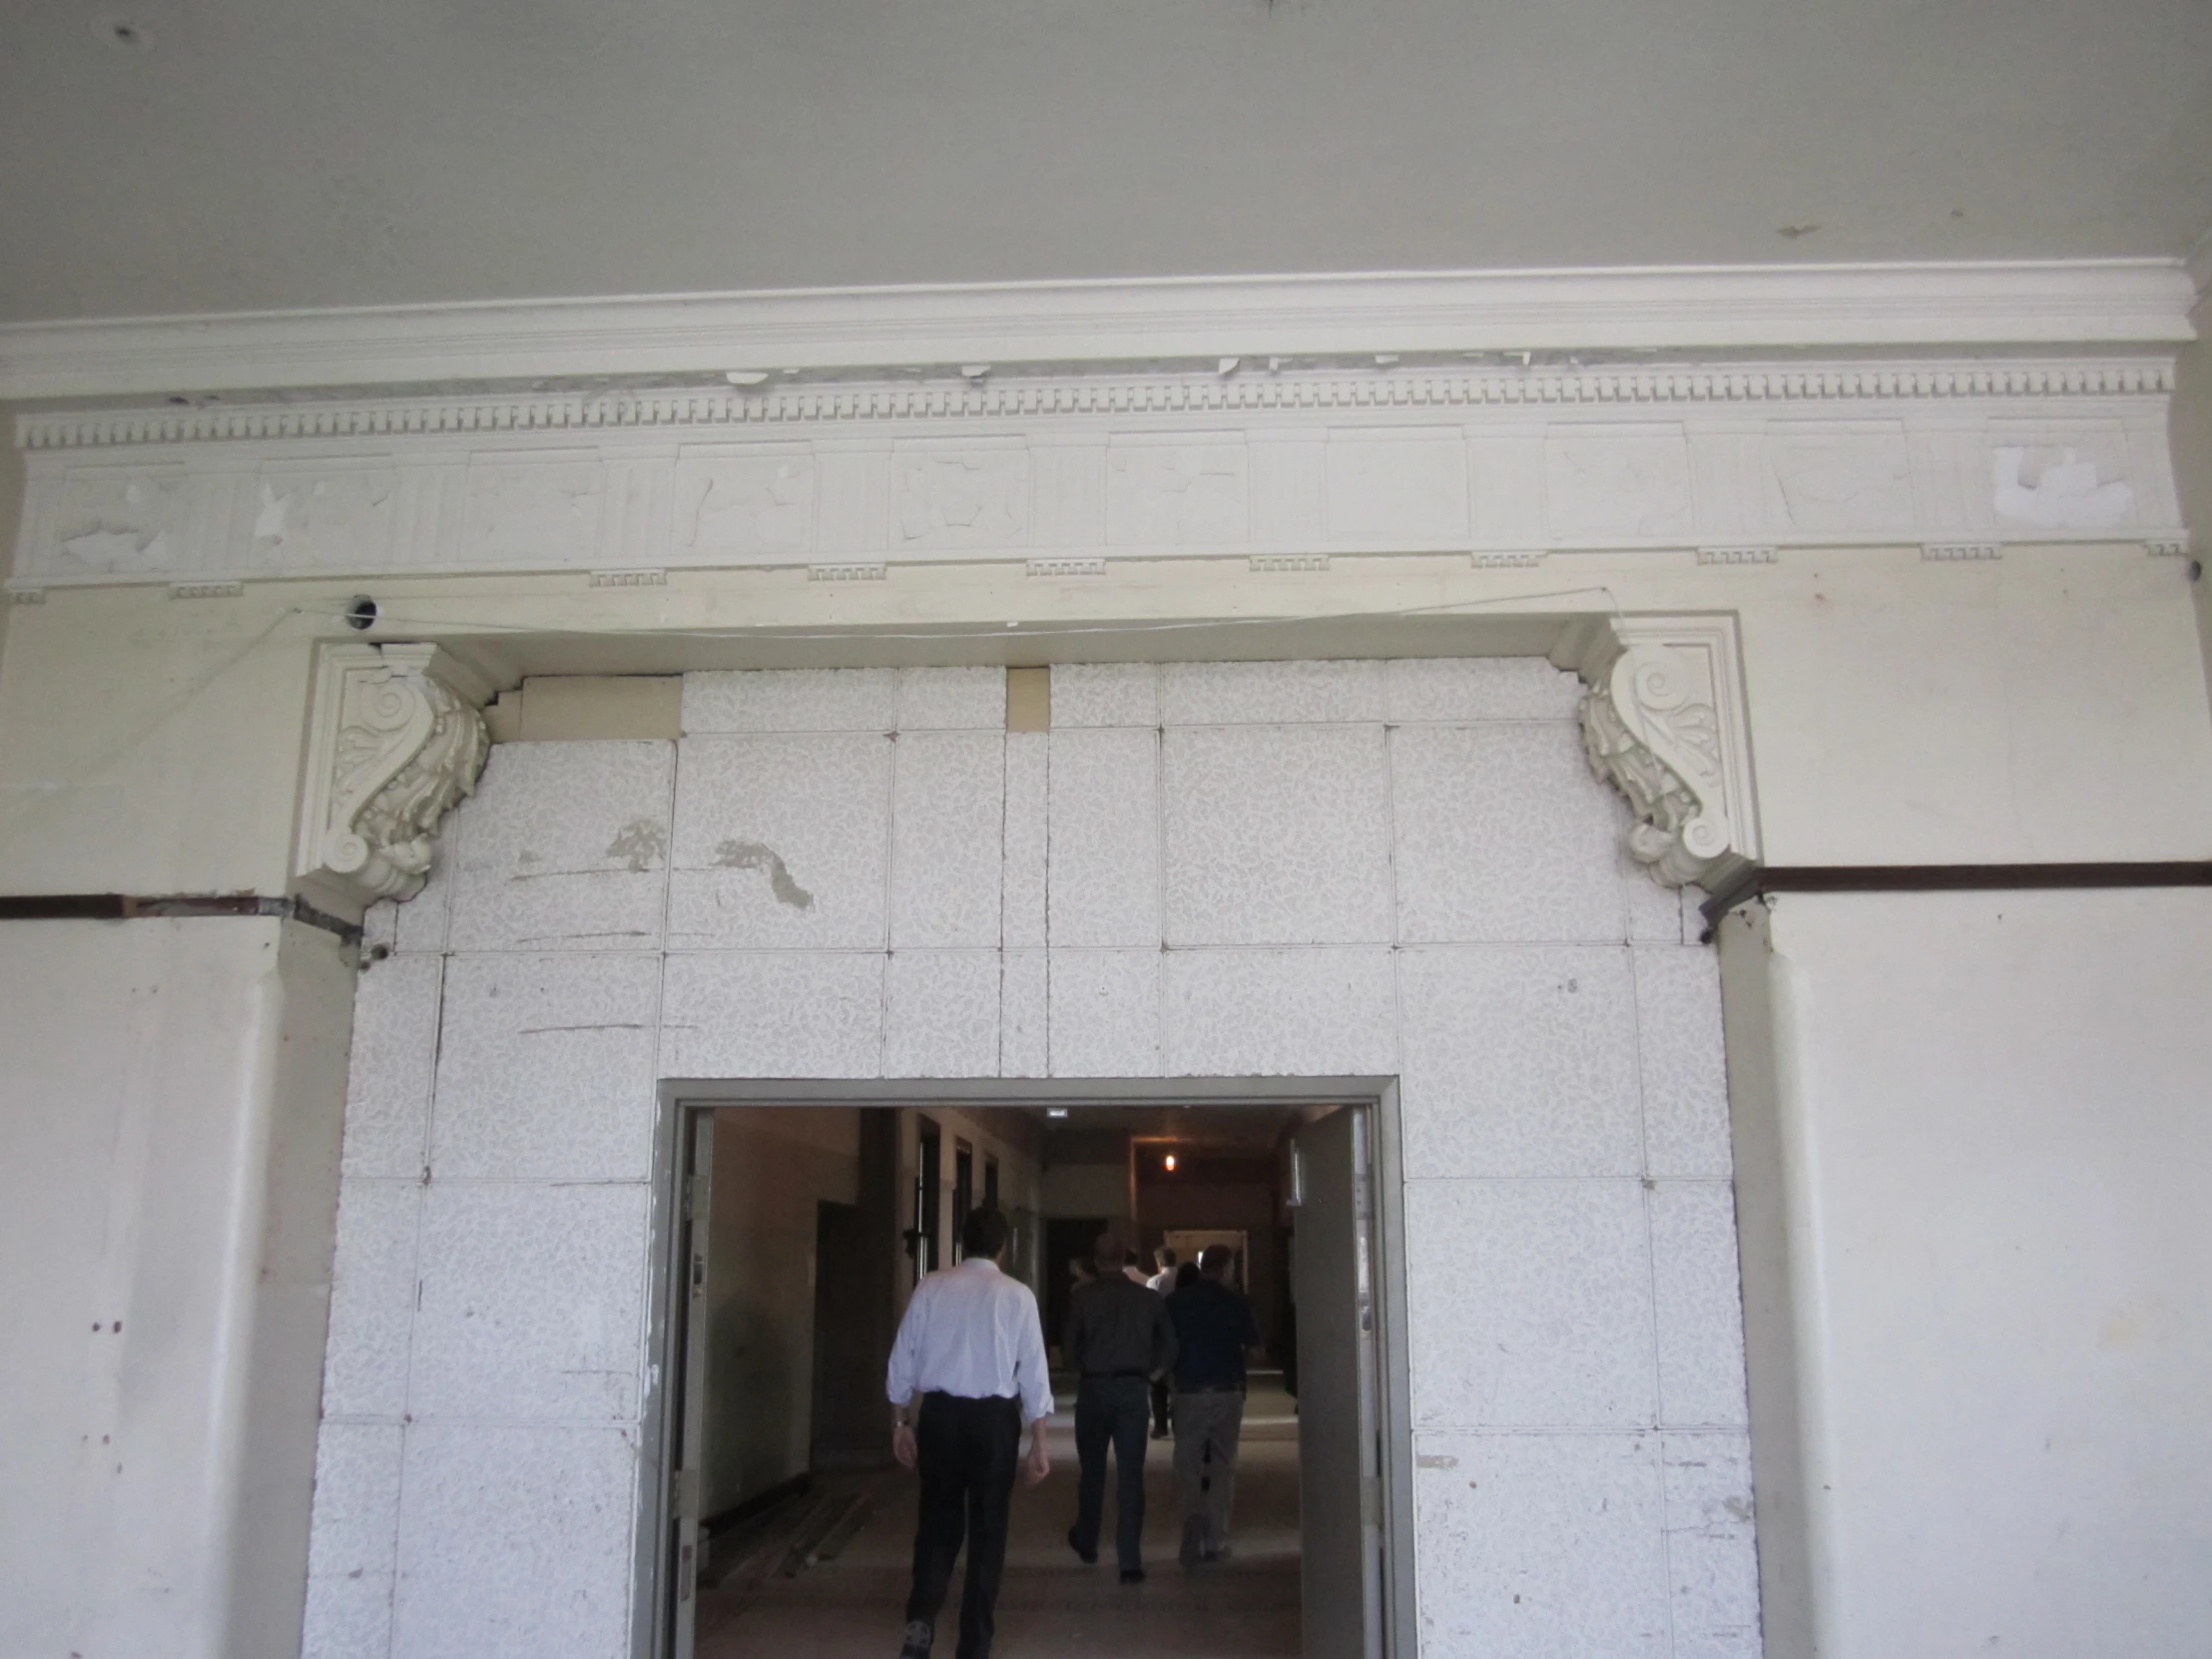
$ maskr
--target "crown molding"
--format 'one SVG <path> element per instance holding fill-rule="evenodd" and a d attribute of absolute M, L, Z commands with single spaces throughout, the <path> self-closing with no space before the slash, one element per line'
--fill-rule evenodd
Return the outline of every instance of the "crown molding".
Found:
<path fill-rule="evenodd" d="M 19 323 L 0 326 L 0 401 L 518 382 L 547 379 L 1029 364 L 1190 362 L 1388 353 L 1978 349 L 2065 345 L 2172 346 L 2191 340 L 2192 274 L 2178 260 L 1641 269 L 1184 278 L 853 288 L 542 300 Z"/>

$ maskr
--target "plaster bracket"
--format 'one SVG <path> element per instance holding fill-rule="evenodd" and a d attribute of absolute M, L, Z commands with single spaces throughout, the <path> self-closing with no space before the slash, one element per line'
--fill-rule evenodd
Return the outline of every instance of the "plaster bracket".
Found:
<path fill-rule="evenodd" d="M 413 897 L 428 876 L 438 822 L 460 799 L 472 792 L 488 751 L 489 739 L 480 711 L 495 689 L 489 678 L 436 645 L 327 645 L 317 660 L 294 873 L 295 885 L 322 906 L 353 919 L 375 899 Z"/>
<path fill-rule="evenodd" d="M 1625 795 L 1637 820 L 1628 832 L 1628 849 L 1663 885 L 1718 890 L 1760 862 L 1760 851 L 1736 622 L 1731 616 L 1629 616 L 1587 617 L 1569 626 L 1551 656 L 1555 665 L 1575 671 L 1588 687 L 1579 714 L 1591 768 Z"/>

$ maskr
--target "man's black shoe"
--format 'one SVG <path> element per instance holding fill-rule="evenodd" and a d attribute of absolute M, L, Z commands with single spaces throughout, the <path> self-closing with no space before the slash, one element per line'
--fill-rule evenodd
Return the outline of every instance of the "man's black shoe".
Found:
<path fill-rule="evenodd" d="M 1120 1583 L 1124 1585 L 1139 1584 L 1144 1582 L 1146 1578 L 1146 1572 L 1142 1567 L 1122 1569 L 1119 1576 Z"/>
<path fill-rule="evenodd" d="M 1086 1553 L 1078 1541 L 1078 1527 L 1070 1526 L 1067 1535 L 1068 1545 L 1086 1565 L 1096 1564 L 1098 1559 L 1095 1549 Z"/>

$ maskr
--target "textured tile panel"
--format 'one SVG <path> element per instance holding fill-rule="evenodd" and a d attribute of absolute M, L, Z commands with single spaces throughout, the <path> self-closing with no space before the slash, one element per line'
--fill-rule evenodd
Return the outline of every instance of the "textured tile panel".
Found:
<path fill-rule="evenodd" d="M 1622 939 L 1626 928 L 1616 847 L 1619 820 L 1612 794 L 1589 771 L 1575 726 L 1564 722 L 1456 727 L 1403 726 L 1391 734 L 1399 937 L 1409 943 Z"/>
<path fill-rule="evenodd" d="M 448 944 L 455 950 L 656 947 L 660 941 L 666 894 L 674 745 L 640 741 L 495 745 L 473 798 L 456 814 L 463 822 L 455 870 Z"/>
<path fill-rule="evenodd" d="M 387 1577 L 393 1572 L 400 1482 L 401 1426 L 397 1423 L 323 1422 L 318 1435 L 308 1571 L 311 1577 L 378 1575 Z"/>
<path fill-rule="evenodd" d="M 1649 1192 L 1662 1422 L 1671 1425 L 1741 1425 L 1747 1422 L 1744 1347 L 1733 1192 L 1726 1182 L 1660 1182 Z"/>
<path fill-rule="evenodd" d="M 606 1659 L 628 1652 L 636 1451 L 633 1431 L 617 1427 L 414 1425 L 408 1434 L 393 1653 L 403 1659 Z"/>
<path fill-rule="evenodd" d="M 1387 769 L 1382 729 L 1379 726 L 1173 728 L 1164 735 L 1166 938 L 1172 944 L 1388 942 L 1392 932 Z"/>
<path fill-rule="evenodd" d="M 894 758 L 891 940 L 894 947 L 996 946 L 1001 940 L 1001 873 L 1004 860 L 1006 754 L 1002 732 L 918 732 L 900 737 Z"/>
<path fill-rule="evenodd" d="M 643 1180 L 651 1173 L 660 959 L 655 953 L 616 954 L 456 956 L 448 963 L 443 1034 L 438 1046 L 431 1163 L 436 1178 L 499 1177 Z"/>
<path fill-rule="evenodd" d="M 1669 1432 L 1663 1436 L 1663 1481 L 1673 1602 L 1674 1659 L 1761 1659 L 1762 1641 L 1752 1476 L 1747 1434 Z"/>
<path fill-rule="evenodd" d="M 1406 949 L 1398 954 L 1398 997 L 1403 1026 L 1402 1106 L 1408 1169 L 1436 1176 L 1630 1176 L 1641 1172 L 1633 992 L 1628 952 L 1621 947 L 1549 945 Z"/>
<path fill-rule="evenodd" d="M 1048 1075 L 1047 952 L 1023 949 L 1003 952 L 1000 1000 L 1000 1074 L 1011 1077 L 1040 1077 Z"/>
<path fill-rule="evenodd" d="M 1048 832 L 1047 806 L 1050 737 L 1048 733 L 1010 733 L 1005 736 L 1000 940 L 1007 947 L 1043 946 L 1046 942 L 1047 844 Z"/>
<path fill-rule="evenodd" d="M 1053 733 L 1048 776 L 1048 937 L 1052 946 L 1156 946 L 1160 942 L 1158 737 L 1155 731 L 1110 729 Z"/>
<path fill-rule="evenodd" d="M 1159 667 L 1151 664 L 1056 665 L 1051 671 L 1052 726 L 1054 730 L 1102 727 L 1157 727 L 1160 723 Z"/>
<path fill-rule="evenodd" d="M 736 947 L 880 947 L 885 938 L 892 740 L 877 734 L 689 738 L 681 745 L 670 904 L 670 944 Z"/>
<path fill-rule="evenodd" d="M 907 668 L 898 670 L 896 728 L 904 732 L 957 729 L 1003 731 L 1005 723 L 1005 669 L 994 667 L 965 667 L 957 668 Z"/>
<path fill-rule="evenodd" d="M 1390 950 L 1378 948 L 1181 950 L 1165 953 L 1166 1072 L 1170 1075 L 1386 1075 L 1396 1070 L 1395 1012 Z"/>
<path fill-rule="evenodd" d="M 668 959 L 664 989 L 662 1075 L 684 1077 L 874 1077 L 881 1069 L 885 959 L 880 953 L 712 952 L 675 954 Z"/>
<path fill-rule="evenodd" d="M 1708 946 L 1654 946 L 1634 949 L 1638 1037 L 1649 1172 L 1656 1176 L 1728 1176 L 1733 1168 L 1717 956 Z"/>
<path fill-rule="evenodd" d="M 420 1306 L 415 1321 L 408 1407 L 415 1419 L 445 1416 L 630 1420 L 638 1411 L 646 1246 L 647 1190 L 644 1185 L 494 1184 L 433 1185 L 425 1193 L 420 1258 Z"/>
<path fill-rule="evenodd" d="M 393 929 L 393 947 L 400 952 L 434 952 L 446 949 L 454 884 L 454 873 L 465 827 L 462 814 L 456 811 L 444 819 L 434 843 L 431 865 L 423 889 L 410 899 L 396 906 Z"/>
<path fill-rule="evenodd" d="M 1247 663 L 1180 663 L 1161 666 L 1162 715 L 1166 725 L 1380 722 L 1384 718 L 1383 665 L 1379 661 L 1344 660 Z"/>
<path fill-rule="evenodd" d="M 344 1175 L 420 1176 L 425 1162 L 433 1064 L 438 1050 L 439 1001 L 443 959 L 435 955 L 404 955 L 365 963 L 356 985 L 341 1168 Z"/>
<path fill-rule="evenodd" d="M 387 1574 L 310 1578 L 307 1582 L 300 1653 L 302 1659 L 389 1659 L 394 1575 Z"/>
<path fill-rule="evenodd" d="M 335 1228 L 330 1314 L 323 1381 L 323 1416 L 398 1416 L 404 1411 L 410 1335 L 415 1303 L 416 1235 L 421 1188 L 418 1177 L 405 1181 L 342 1179 Z"/>
<path fill-rule="evenodd" d="M 1627 916 L 1628 935 L 1632 941 L 1671 944 L 1695 943 L 1702 928 L 1702 917 L 1686 934 L 1683 890 L 1662 885 L 1629 851 L 1626 843 L 1627 810 L 1623 801 L 1618 816 L 1620 828 L 1616 843 L 1624 908 Z"/>
<path fill-rule="evenodd" d="M 1048 1031 L 1050 1074 L 1056 1077 L 1158 1076 L 1161 1062 L 1160 1007 L 1161 952 L 1157 948 L 1118 950 L 1053 950 L 1048 960 Z"/>
<path fill-rule="evenodd" d="M 1424 1427 L 1645 1427 L 1656 1418 L 1650 1266 L 1641 1189 L 1638 1182 L 1502 1180 L 1447 1182 L 1417 1180 L 1408 1184 L 1405 1218 L 1412 1403 L 1416 1425 Z"/>
<path fill-rule="evenodd" d="M 891 1077 L 989 1077 L 998 1072 L 1001 977 L 1000 955 L 995 951 L 899 951 L 888 957 L 883 1073 Z"/>
<path fill-rule="evenodd" d="M 1575 719 L 1584 689 L 1578 678 L 1540 658 L 1395 659 L 1384 664 L 1388 719 L 1394 722 L 1558 721 Z"/>
<path fill-rule="evenodd" d="M 685 734 L 848 731 L 886 733 L 896 727 L 898 693 L 896 669 L 833 669 L 830 670 L 783 670 L 689 673 L 683 678 L 682 729 Z"/>
<path fill-rule="evenodd" d="M 1418 1540 L 1420 1649 L 1426 1659 L 1669 1659 L 1668 1595 L 1657 1435 L 1534 1435 L 1456 1436 L 1423 1433 L 1416 1441 L 1415 1511 Z"/>

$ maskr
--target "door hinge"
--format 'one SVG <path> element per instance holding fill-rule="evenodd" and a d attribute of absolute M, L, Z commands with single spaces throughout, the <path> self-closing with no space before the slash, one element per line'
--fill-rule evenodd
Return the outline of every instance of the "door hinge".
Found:
<path fill-rule="evenodd" d="M 697 1514 L 700 1495 L 700 1477 L 698 1469 L 678 1468 L 673 1473 L 671 1488 L 671 1518 L 680 1520 Z"/>
<path fill-rule="evenodd" d="M 1383 1509 L 1382 1494 L 1382 1482 L 1381 1476 L 1363 1476 L 1361 1482 L 1361 1517 L 1363 1525 L 1381 1527 Z"/>

